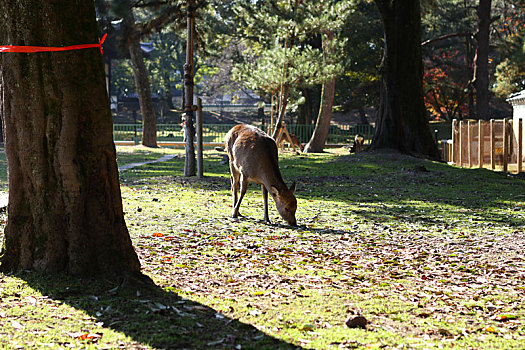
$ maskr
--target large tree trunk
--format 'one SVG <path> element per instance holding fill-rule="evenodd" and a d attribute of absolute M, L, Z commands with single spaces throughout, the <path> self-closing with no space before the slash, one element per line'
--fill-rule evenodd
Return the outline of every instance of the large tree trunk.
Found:
<path fill-rule="evenodd" d="M 8 271 L 27 269 L 45 272 L 65 272 L 78 275 L 102 276 L 114 278 L 140 276 L 140 264 L 132 245 L 124 220 L 115 151 L 112 135 L 112 121 L 106 89 L 102 58 L 97 48 L 64 52 L 28 54 L 8 53 L 0 54 L 1 80 L 1 113 L 4 119 L 9 187 L 8 219 L 1 254 L 1 270 Z M 79 0 L 43 1 L 37 0 L 2 0 L 0 4 L 0 15 L 4 20 L 0 34 L 2 44 L 60 46 L 97 42 L 97 30 L 93 0 Z"/>
<path fill-rule="evenodd" d="M 422 85 L 423 69 L 421 51 L 421 25 L 419 0 L 375 0 L 383 20 L 385 35 L 385 46 L 382 67 L 383 73 L 379 108 L 374 137 L 371 147 L 375 149 L 384 148 L 392 148 L 406 153 L 434 159 L 440 158 L 437 146 L 429 129 L 427 114 L 424 103 L 424 94 Z"/>
<path fill-rule="evenodd" d="M 488 65 L 489 43 L 491 17 L 491 0 L 480 0 L 477 10 L 478 26 L 478 30 L 476 34 L 477 47 L 474 59 L 474 76 L 473 83 L 476 93 L 476 113 L 477 119 L 490 120 L 489 109 L 489 78 Z"/>
<path fill-rule="evenodd" d="M 375 0 L 383 21 L 385 32 L 385 46 L 382 66 L 383 74 L 379 108 L 374 137 L 371 144 L 371 149 L 392 148 L 401 152 L 433 159 L 440 159 L 437 146 L 428 126 L 427 112 L 425 108 L 423 86 L 422 82 L 423 74 L 423 65 L 421 55 L 421 20 L 419 0 Z"/>
<path fill-rule="evenodd" d="M 157 136 L 156 117 L 151 94 L 151 90 L 147 70 L 144 61 L 143 53 L 140 44 L 140 35 L 136 29 L 133 15 L 130 8 L 129 16 L 125 18 L 124 25 L 128 28 L 130 37 L 128 39 L 130 58 L 132 68 L 142 117 L 143 128 L 142 145 L 149 147 L 157 147 Z"/>
<path fill-rule="evenodd" d="M 330 122 L 332 114 L 332 110 L 335 92 L 335 76 L 331 80 L 323 84 L 321 95 L 321 104 L 315 128 L 311 138 L 304 148 L 304 153 L 318 153 L 323 152 L 324 146 L 329 133 Z"/>

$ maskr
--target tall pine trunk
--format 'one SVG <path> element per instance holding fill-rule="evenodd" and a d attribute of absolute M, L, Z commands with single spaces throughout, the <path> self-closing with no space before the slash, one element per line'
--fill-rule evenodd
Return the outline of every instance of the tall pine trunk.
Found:
<path fill-rule="evenodd" d="M 77 275 L 104 276 L 113 278 L 140 276 L 140 264 L 134 249 L 124 220 L 115 149 L 112 137 L 112 121 L 106 89 L 102 58 L 97 48 L 62 52 L 26 54 L 12 53 L 0 53 L 1 81 L 1 113 L 4 119 L 5 144 L 8 167 L 9 194 L 8 217 L 1 253 L 1 269 L 6 272 L 26 269 L 44 272 L 64 272 Z M 64 0 L 51 2 L 36 0 L 2 0 L 0 4 L 0 15 L 4 20 L 0 33 L 0 42 L 4 44 L 21 45 L 61 46 L 97 42 L 97 27 L 93 0 Z"/>
<path fill-rule="evenodd" d="M 324 146 L 328 136 L 332 112 L 333 103 L 335 92 L 335 76 L 331 80 L 323 84 L 321 95 L 321 104 L 315 128 L 311 138 L 304 148 L 304 153 L 318 153 L 323 152 Z"/>
<path fill-rule="evenodd" d="M 130 54 L 130 61 L 134 77 L 136 90 L 139 102 L 140 109 L 142 117 L 143 130 L 142 141 L 142 145 L 149 147 L 157 147 L 156 124 L 156 117 L 151 94 L 151 89 L 147 70 L 144 61 L 144 57 L 140 43 L 140 34 L 135 27 L 135 22 L 131 7 L 123 21 L 124 29 L 128 36 L 127 39 L 128 50 Z"/>
<path fill-rule="evenodd" d="M 489 107 L 489 78 L 488 65 L 489 43 L 491 16 L 491 0 L 480 0 L 477 10 L 478 26 L 478 30 L 476 34 L 476 38 L 477 46 L 474 61 L 474 79 L 473 83 L 476 93 L 476 113 L 477 119 L 490 120 Z"/>
<path fill-rule="evenodd" d="M 323 84 L 321 95 L 321 103 L 315 128 L 311 138 L 304 148 L 304 153 L 318 153 L 323 152 L 324 146 L 329 133 L 330 122 L 331 120 L 333 103 L 335 94 L 335 84 L 336 78 L 334 75 L 331 79 Z M 334 38 L 334 31 L 328 31 L 325 38 L 323 40 L 323 53 L 325 57 L 333 53 L 332 45 Z"/>
<path fill-rule="evenodd" d="M 371 149 L 390 148 L 406 153 L 433 159 L 440 159 L 437 147 L 429 128 L 427 113 L 424 103 L 424 94 L 422 85 L 423 69 L 421 50 L 421 25 L 419 0 L 375 0 L 381 15 L 384 26 L 385 36 L 385 44 L 382 68 L 382 79 L 379 111 Z"/>

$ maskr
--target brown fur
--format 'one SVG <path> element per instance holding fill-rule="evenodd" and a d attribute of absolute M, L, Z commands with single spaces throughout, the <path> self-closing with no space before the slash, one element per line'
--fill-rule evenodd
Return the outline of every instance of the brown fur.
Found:
<path fill-rule="evenodd" d="M 300 141 L 296 135 L 292 133 L 289 133 L 291 140 L 291 145 L 289 146 L 293 146 L 292 145 L 300 149 L 301 152 L 303 152 L 304 148 L 304 146 Z M 289 141 L 282 137 L 280 141 L 278 146 L 281 147 L 283 143 Z"/>
<path fill-rule="evenodd" d="M 231 182 L 233 201 L 233 210 L 232 217 L 237 218 L 239 214 L 239 208 L 250 181 L 261 185 L 264 202 L 264 220 L 269 223 L 268 208 L 268 192 L 272 195 L 279 213 L 283 219 L 291 225 L 296 225 L 295 215 L 297 204 L 294 194 L 295 188 L 295 183 L 288 189 L 282 178 L 278 165 L 278 155 L 277 146 L 274 140 L 261 130 L 252 126 L 241 124 L 232 128 L 225 137 L 225 146 L 228 152 L 231 176 Z M 240 188 L 240 195 L 237 199 L 237 193 Z"/>
<path fill-rule="evenodd" d="M 354 139 L 354 142 L 350 150 L 351 153 L 357 153 L 362 151 L 363 149 L 364 142 L 364 138 L 361 134 L 357 134 Z"/>

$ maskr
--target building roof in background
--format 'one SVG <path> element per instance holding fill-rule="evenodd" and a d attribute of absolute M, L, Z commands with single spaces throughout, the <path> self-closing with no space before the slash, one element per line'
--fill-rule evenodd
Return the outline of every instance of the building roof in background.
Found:
<path fill-rule="evenodd" d="M 525 105 L 525 90 L 518 92 L 510 95 L 508 99 L 507 100 L 510 104 L 514 106 L 521 105 Z"/>

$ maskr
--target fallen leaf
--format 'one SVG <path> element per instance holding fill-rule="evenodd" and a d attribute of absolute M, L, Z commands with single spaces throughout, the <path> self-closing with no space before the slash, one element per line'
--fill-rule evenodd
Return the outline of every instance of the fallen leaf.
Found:
<path fill-rule="evenodd" d="M 306 332 L 309 331 L 313 331 L 315 327 L 313 326 L 315 325 L 310 324 L 306 324 L 301 327 L 301 330 Z"/>
<path fill-rule="evenodd" d="M 498 333 L 498 332 L 494 327 L 490 326 L 486 327 L 483 329 L 487 332 L 492 333 Z"/>
<path fill-rule="evenodd" d="M 506 314 L 502 314 L 500 315 L 496 315 L 493 319 L 497 321 L 504 322 L 511 320 L 514 320 L 519 318 L 515 315 Z"/>

